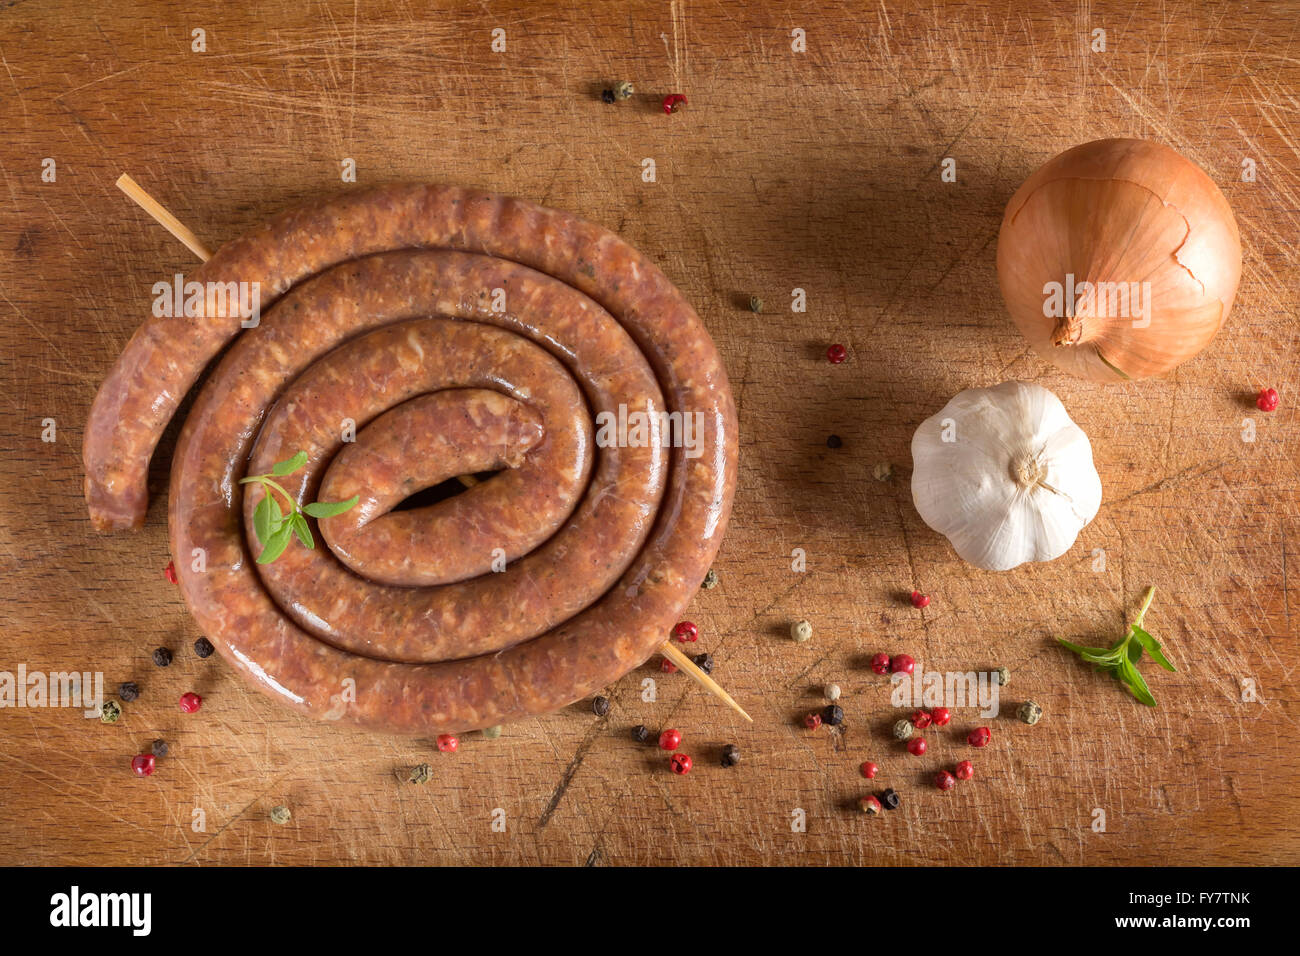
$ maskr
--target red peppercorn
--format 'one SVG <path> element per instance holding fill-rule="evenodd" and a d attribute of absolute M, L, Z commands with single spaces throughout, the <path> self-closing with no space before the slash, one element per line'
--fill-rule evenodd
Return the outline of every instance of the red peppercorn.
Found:
<path fill-rule="evenodd" d="M 138 776 L 145 777 L 153 774 L 155 769 L 156 763 L 155 757 L 151 754 L 141 754 L 132 758 L 131 765 L 132 771 Z"/>
<path fill-rule="evenodd" d="M 166 578 L 171 584 L 176 585 L 178 581 L 175 569 L 174 561 L 170 561 L 164 570 L 164 574 Z"/>
<path fill-rule="evenodd" d="M 682 775 L 689 773 L 692 767 L 692 758 L 686 754 L 678 753 L 674 753 L 670 759 L 670 768 L 675 774 Z"/>
<path fill-rule="evenodd" d="M 919 756 L 924 755 L 927 750 L 927 745 L 925 739 L 920 737 L 916 737 L 909 741 L 907 748 L 912 755 Z"/>
<path fill-rule="evenodd" d="M 847 359 L 847 349 L 841 344 L 836 343 L 829 346 L 826 353 L 827 360 L 832 364 L 841 364 Z"/>
<path fill-rule="evenodd" d="M 882 807 L 878 798 L 873 795 L 868 795 L 861 798 L 859 802 L 860 809 L 864 812 L 871 814 L 878 814 L 882 811 Z"/>
<path fill-rule="evenodd" d="M 951 772 L 945 771 L 939 771 L 935 777 L 935 783 L 938 788 L 945 791 L 952 789 L 955 786 L 956 780 Z"/>
<path fill-rule="evenodd" d="M 978 747 L 983 747 L 987 745 L 991 738 L 991 731 L 986 727 L 981 727 L 971 731 L 968 735 L 967 741 L 971 746 Z"/>
<path fill-rule="evenodd" d="M 930 598 L 926 595 L 914 590 L 911 595 L 911 602 L 914 607 L 919 608 L 924 608 L 928 606 L 930 602 Z"/>
<path fill-rule="evenodd" d="M 1259 409 L 1266 412 L 1272 412 L 1278 407 L 1279 401 L 1279 396 L 1277 390 L 1272 387 L 1261 389 L 1257 396 L 1256 404 Z"/>
<path fill-rule="evenodd" d="M 871 658 L 871 667 L 872 671 L 878 674 L 885 674 L 889 672 L 891 667 L 891 659 L 889 655 L 882 653 L 878 653 Z"/>
<path fill-rule="evenodd" d="M 192 714 L 198 712 L 202 704 L 202 700 L 201 696 L 193 692 L 187 692 L 180 697 L 179 704 L 181 711 Z"/>
<path fill-rule="evenodd" d="M 682 737 L 680 731 L 670 728 L 662 732 L 659 738 L 659 747 L 664 750 L 673 751 L 679 747 Z"/>
<path fill-rule="evenodd" d="M 967 760 L 959 762 L 955 768 L 955 775 L 958 779 L 967 780 L 973 778 L 973 765 L 971 761 Z"/>
<path fill-rule="evenodd" d="M 677 672 L 678 668 L 674 663 L 667 658 L 662 658 L 660 668 L 663 673 L 669 673 L 669 674 Z"/>
<path fill-rule="evenodd" d="M 878 770 L 877 764 L 868 761 L 863 763 L 861 766 L 861 772 L 864 777 L 870 779 L 874 779 Z"/>
<path fill-rule="evenodd" d="M 951 712 L 949 708 L 945 707 L 938 707 L 933 710 L 930 715 L 935 726 L 940 727 L 948 725 L 951 720 Z"/>
<path fill-rule="evenodd" d="M 902 673 L 911 674 L 914 672 L 915 662 L 911 656 L 904 654 L 895 656 L 891 659 L 890 668 L 893 673 Z"/>
<path fill-rule="evenodd" d="M 933 721 L 932 714 L 923 710 L 917 710 L 912 714 L 911 719 L 914 726 L 918 729 L 925 729 L 929 727 Z"/>
<path fill-rule="evenodd" d="M 806 715 L 803 721 L 805 726 L 811 730 L 817 730 L 822 724 L 822 718 L 820 714 L 814 712 Z"/>
<path fill-rule="evenodd" d="M 689 621 L 682 621 L 675 625 L 672 632 L 672 637 L 681 643 L 694 642 L 698 640 L 698 626 Z"/>
<path fill-rule="evenodd" d="M 436 737 L 436 746 L 439 751 L 449 753 L 457 751 L 459 746 L 459 738 L 450 734 L 443 734 Z"/>
<path fill-rule="evenodd" d="M 665 97 L 663 101 L 663 108 L 666 114 L 671 114 L 676 112 L 683 106 L 689 105 L 687 98 L 684 94 L 674 93 Z"/>

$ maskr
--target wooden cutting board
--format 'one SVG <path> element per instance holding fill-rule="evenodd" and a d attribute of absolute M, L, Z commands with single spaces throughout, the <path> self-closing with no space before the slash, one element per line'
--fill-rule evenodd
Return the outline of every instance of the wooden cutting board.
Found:
<path fill-rule="evenodd" d="M 764 2 L 587 5 L 262 2 L 254 13 L 186 13 L 181 2 L 140 3 L 93 20 L 68 1 L 0 8 L 3 179 L 0 558 L 5 582 L 0 671 L 102 671 L 109 687 L 135 679 L 143 693 L 111 727 L 71 709 L 0 709 L 0 863 L 807 863 L 1300 863 L 1290 799 L 1297 789 L 1297 637 L 1300 512 L 1298 457 L 1300 61 L 1294 5 L 1094 3 L 1053 13 L 1037 2 L 841 5 Z M 165 480 L 176 424 L 154 460 L 150 517 L 139 535 L 92 534 L 81 499 L 81 425 L 99 382 L 149 307 L 151 284 L 194 266 L 192 257 L 113 188 L 127 171 L 214 248 L 293 203 L 391 180 L 477 185 L 556 206 L 609 226 L 653 258 L 696 305 L 728 362 L 743 427 L 741 477 L 717 586 L 690 608 L 719 679 L 756 717 L 748 726 L 681 675 L 661 675 L 653 660 L 608 690 L 613 712 L 597 719 L 586 701 L 439 755 L 430 740 L 380 736 L 309 722 L 252 691 L 217 657 L 200 662 L 189 649 L 199 632 L 166 580 Z M 1157 138 L 1201 164 L 1227 194 L 1241 225 L 1245 263 L 1236 307 L 1210 350 L 1165 379 L 1107 388 L 1069 378 L 1031 355 L 1002 308 L 993 262 L 1004 202 L 1032 169 L 1067 146 L 1108 135 Z M 1100 514 L 1061 560 L 997 575 L 969 568 L 918 517 L 909 499 L 910 435 L 956 391 L 1012 378 L 1049 386 L 1092 438 L 1106 496 Z M 968 709 L 917 759 L 891 741 L 888 687 L 865 666 L 875 651 L 911 652 L 927 670 L 1011 669 L 991 746 L 973 753 L 962 738 L 980 720 Z M 1151 584 L 1160 589 L 1147 621 L 1180 669 L 1150 677 L 1161 707 L 1147 710 L 1053 645 L 1052 634 L 1109 643 Z M 696 770 L 674 777 L 663 753 L 630 740 L 637 723 L 681 729 Z M 904 806 L 880 819 L 856 811 L 867 758 Z M 830 681 L 843 688 L 844 726 L 810 733 L 800 723 Z M 928 783 L 935 770 L 974 755 L 978 777 L 943 795 Z M 172 750 L 150 779 L 133 778 L 127 762 L 161 736 Z M 435 774 L 423 788 L 399 784 L 394 771 L 427 760 Z M 626 77 L 638 91 L 628 103 L 604 105 L 599 90 Z M 1032 696 L 1047 712 L 1033 729 L 1015 722 L 1014 705 Z M 1261 385 L 1278 387 L 1283 405 L 1266 416 L 1250 400 Z M 176 697 L 193 688 L 206 698 L 200 715 L 179 714 Z M 668 92 L 686 93 L 690 106 L 670 117 L 658 105 Z M 845 343 L 850 360 L 834 368 L 822 358 L 828 342 Z M 797 618 L 814 624 L 810 643 L 787 638 Z M 149 661 L 157 645 L 177 651 L 166 671 Z M 739 767 L 718 766 L 726 743 L 741 747 Z M 933 596 L 924 612 L 905 601 L 913 587 Z M 277 804 L 293 809 L 288 825 L 268 821 Z M 791 312 L 793 289 L 806 291 L 807 312 Z M 956 183 L 940 180 L 945 158 L 956 160 Z M 657 680 L 657 701 L 642 700 L 643 679 Z"/>

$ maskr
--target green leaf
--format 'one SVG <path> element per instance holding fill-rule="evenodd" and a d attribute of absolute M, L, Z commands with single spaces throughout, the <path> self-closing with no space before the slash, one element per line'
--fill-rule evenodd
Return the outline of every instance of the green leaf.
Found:
<path fill-rule="evenodd" d="M 340 514 L 349 510 L 359 502 L 359 495 L 355 495 L 346 501 L 336 502 L 316 502 L 308 504 L 303 508 L 306 514 L 316 518 L 324 518 Z"/>
<path fill-rule="evenodd" d="M 1114 667 L 1118 663 L 1119 659 L 1113 651 L 1108 650 L 1104 650 L 1099 653 L 1095 654 L 1090 650 L 1084 650 L 1079 652 L 1079 656 L 1086 661 L 1104 667 Z"/>
<path fill-rule="evenodd" d="M 314 541 L 308 523 L 302 513 L 296 512 L 289 517 L 289 520 L 294 534 L 303 545 L 311 550 L 315 548 Z"/>
<path fill-rule="evenodd" d="M 1128 643 L 1126 651 L 1128 659 L 1132 664 L 1137 665 L 1141 659 L 1143 651 L 1143 645 L 1138 640 L 1132 640 Z"/>
<path fill-rule="evenodd" d="M 273 466 L 271 474 L 278 477 L 289 475 L 300 468 L 307 463 L 308 457 L 305 452 L 300 451 L 290 458 L 277 463 Z"/>
<path fill-rule="evenodd" d="M 274 530 L 257 559 L 258 564 L 268 564 L 279 558 L 288 545 L 292 537 L 293 531 L 291 522 L 284 522 Z"/>
<path fill-rule="evenodd" d="M 1157 704 L 1144 679 L 1138 671 L 1126 657 L 1121 663 L 1118 672 L 1121 679 L 1127 686 L 1134 697 L 1146 705 L 1155 707 Z"/>
<path fill-rule="evenodd" d="M 263 543 L 267 542 L 271 535 L 271 507 L 274 503 L 268 491 L 254 509 L 253 520 L 254 530 L 259 541 Z"/>
<path fill-rule="evenodd" d="M 1149 655 L 1158 665 L 1171 672 L 1176 672 L 1176 668 L 1167 659 L 1162 651 L 1162 646 L 1151 634 L 1134 624 L 1132 629 L 1135 637 L 1147 651 Z"/>
<path fill-rule="evenodd" d="M 1074 644 L 1058 637 L 1057 641 L 1070 650 L 1076 653 L 1081 654 L 1105 655 L 1110 653 L 1110 649 L 1099 647 L 1087 647 Z"/>

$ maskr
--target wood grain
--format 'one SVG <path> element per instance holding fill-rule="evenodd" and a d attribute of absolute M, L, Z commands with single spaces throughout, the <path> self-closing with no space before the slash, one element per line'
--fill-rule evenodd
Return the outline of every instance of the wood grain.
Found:
<path fill-rule="evenodd" d="M 523 864 L 738 863 L 1300 863 L 1300 836 L 1289 820 L 1297 785 L 1297 636 L 1300 511 L 1297 440 L 1300 250 L 1300 56 L 1296 5 L 981 2 L 866 5 L 698 2 L 584 5 L 269 2 L 190 15 L 179 1 L 126 4 L 94 20 L 75 2 L 0 8 L 3 215 L 0 219 L 1 403 L 0 567 L 5 581 L 0 670 L 90 670 L 141 683 L 142 695 L 112 727 L 68 709 L 0 709 L 0 863 L 424 863 Z M 246 688 L 218 658 L 200 661 L 188 649 L 198 632 L 166 580 L 165 478 L 176 423 L 154 460 L 150 520 L 139 535 L 93 535 L 81 501 L 80 430 L 97 384 L 148 308 L 151 283 L 192 267 L 191 255 L 113 188 L 127 171 L 213 248 L 294 202 L 356 188 L 339 180 L 342 159 L 356 159 L 360 184 L 423 179 L 481 186 L 550 204 L 608 225 L 655 259 L 696 305 L 727 359 L 742 418 L 742 476 L 716 587 L 691 608 L 720 681 L 756 719 L 751 727 L 680 675 L 660 675 L 653 660 L 609 690 L 614 709 L 601 720 L 584 703 L 439 755 L 429 740 L 375 736 L 304 721 Z M 1109 388 L 1070 379 L 1033 357 L 1003 311 L 993 270 L 996 234 L 1005 200 L 1033 168 L 1070 144 L 1120 134 L 1159 138 L 1201 164 L 1226 192 L 1241 225 L 1246 263 L 1235 310 L 1209 351 L 1165 379 Z M 968 568 L 914 513 L 908 488 L 911 432 L 958 390 L 1017 377 L 1051 387 L 1092 439 L 1106 494 L 1101 513 L 1064 558 L 998 575 Z M 935 770 L 971 754 L 960 738 L 978 719 L 966 709 L 924 758 L 907 757 L 889 737 L 889 689 L 864 664 L 874 651 L 909 651 L 929 670 L 1011 667 L 1006 703 L 973 781 L 943 795 L 926 783 Z M 1049 636 L 1115 635 L 1149 583 L 1161 589 L 1147 621 L 1180 669 L 1151 677 L 1161 708 L 1148 711 L 1053 647 Z M 629 726 L 679 727 L 697 767 L 687 778 L 669 774 L 662 752 L 632 743 Z M 865 758 L 903 795 L 903 809 L 877 819 L 856 812 Z M 844 727 L 810 733 L 799 724 L 829 680 L 843 687 Z M 172 746 L 153 778 L 133 779 L 127 761 L 160 736 Z M 435 773 L 426 787 L 402 786 L 393 771 L 428 759 Z M 605 106 L 598 90 L 625 77 L 638 88 L 630 102 Z M 1031 696 L 1047 709 L 1036 728 L 1016 724 L 1013 705 Z M 1264 416 L 1249 401 L 1264 383 L 1282 392 L 1282 408 Z M 189 688 L 206 697 L 200 715 L 180 715 L 174 701 Z M 847 344 L 850 360 L 833 368 L 821 356 L 828 341 Z M 690 106 L 666 117 L 657 101 L 680 90 Z M 796 618 L 815 625 L 806 645 L 787 638 Z M 740 767 L 717 765 L 724 744 L 742 748 Z M 178 652 L 166 671 L 149 663 L 158 645 Z M 923 612 L 903 599 L 915 586 L 934 598 Z M 1088 52 L 1093 28 L 1107 30 L 1107 52 Z M 943 158 L 957 160 L 957 183 L 940 182 Z M 274 804 L 293 808 L 289 825 L 268 821 Z M 643 678 L 657 678 L 658 702 L 641 700 Z M 791 313 L 794 288 L 807 290 L 808 312 Z M 191 52 L 192 29 L 206 29 L 207 52 Z M 1256 160 L 1258 181 L 1241 182 L 1242 159 Z M 807 52 L 791 51 L 792 29 L 806 30 Z M 791 571 L 792 549 L 806 550 L 807 572 Z M 494 28 L 506 30 L 506 52 L 490 52 Z M 655 159 L 657 182 L 642 182 L 642 159 Z M 57 181 L 41 181 L 43 158 L 56 160 Z M 1254 680 L 1260 699 L 1243 703 L 1241 681 Z M 40 440 L 45 418 L 56 420 L 57 441 Z M 1106 833 L 1092 831 L 1094 808 L 1106 810 Z"/>

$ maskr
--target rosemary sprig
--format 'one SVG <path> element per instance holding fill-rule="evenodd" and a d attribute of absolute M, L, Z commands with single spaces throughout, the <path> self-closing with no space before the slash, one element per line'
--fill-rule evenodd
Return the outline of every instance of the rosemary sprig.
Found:
<path fill-rule="evenodd" d="M 1095 670 L 1108 672 L 1126 686 L 1135 699 L 1149 706 L 1158 706 L 1145 680 L 1137 668 L 1144 650 L 1158 665 L 1171 672 L 1176 670 L 1163 653 L 1159 642 L 1140 626 L 1154 598 L 1155 588 L 1151 586 L 1146 593 L 1143 603 L 1135 621 L 1129 627 L 1127 633 L 1109 648 L 1080 646 L 1057 637 L 1059 643 L 1079 655 L 1081 659 L 1094 665 Z"/>
<path fill-rule="evenodd" d="M 246 477 L 240 480 L 240 484 L 255 483 L 263 485 L 265 494 L 254 510 L 253 518 L 254 530 L 263 549 L 256 560 L 260 564 L 271 563 L 282 555 L 294 536 L 306 547 L 313 550 L 315 546 L 305 514 L 318 519 L 344 513 L 358 503 L 359 495 L 342 502 L 312 502 L 299 509 L 297 502 L 274 478 L 288 476 L 307 463 L 307 454 L 300 451 L 290 458 L 275 464 L 269 473 Z M 284 512 L 273 493 L 278 493 L 288 505 L 288 513 Z"/>

